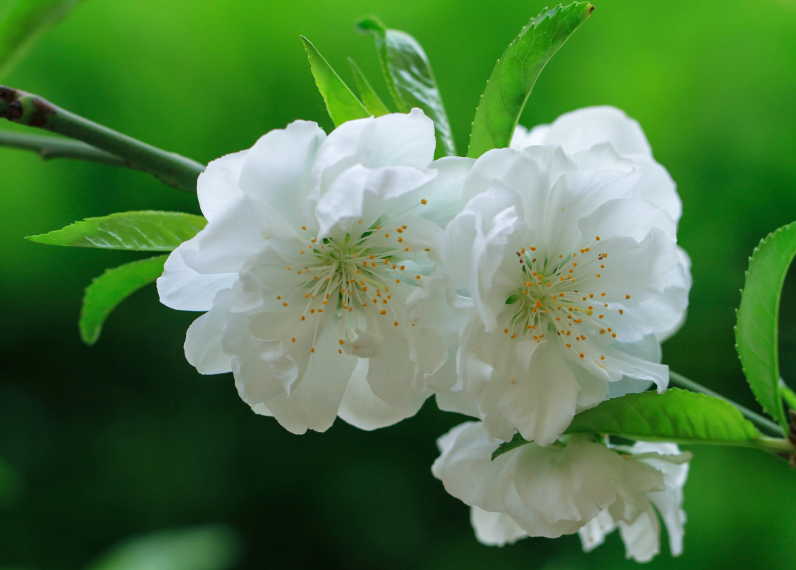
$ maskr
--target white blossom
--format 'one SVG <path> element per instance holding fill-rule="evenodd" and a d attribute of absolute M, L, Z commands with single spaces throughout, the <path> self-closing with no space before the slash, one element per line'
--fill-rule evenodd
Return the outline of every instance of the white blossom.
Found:
<path fill-rule="evenodd" d="M 663 519 L 669 534 L 672 554 L 681 554 L 685 514 L 682 509 L 682 489 L 687 478 L 690 453 L 681 453 L 675 444 L 636 443 L 631 448 L 612 448 L 588 435 L 565 436 L 560 443 L 545 447 L 530 443 L 503 454 L 492 461 L 491 454 L 498 448 L 498 442 L 492 442 L 481 423 L 471 422 L 459 425 L 437 441 L 441 454 L 432 467 L 433 474 L 441 480 L 449 493 L 471 506 L 471 521 L 479 542 L 490 545 L 504 545 L 529 536 L 553 538 L 578 532 L 587 552 L 602 543 L 605 536 L 618 526 L 629 557 L 639 561 L 648 561 L 659 552 L 659 528 L 657 511 Z"/>
<path fill-rule="evenodd" d="M 684 318 L 691 283 L 688 258 L 676 244 L 676 224 L 681 211 L 675 187 L 665 170 L 653 160 L 646 139 L 637 124 L 613 108 L 593 108 L 563 116 L 553 124 L 514 137 L 545 145 L 489 151 L 474 163 L 463 184 L 464 210 L 447 225 L 442 244 L 442 271 L 450 278 L 448 298 L 462 317 L 457 358 L 457 382 L 451 391 L 437 398 L 442 408 L 467 413 L 482 419 L 491 436 L 509 441 L 517 429 L 524 438 L 547 446 L 561 435 L 577 412 L 595 406 L 606 398 L 644 390 L 654 383 L 661 392 L 668 386 L 668 368 L 660 363 L 660 342 L 678 329 Z"/>
<path fill-rule="evenodd" d="M 444 159 L 431 165 L 435 144 L 433 122 L 416 109 L 407 115 L 398 114 L 347 122 L 327 136 L 314 122 L 299 121 L 264 135 L 251 149 L 214 160 L 198 180 L 198 197 L 208 226 L 173 252 L 157 285 L 163 304 L 179 310 L 206 311 L 188 330 L 185 345 L 186 359 L 205 375 L 233 371 L 239 394 L 258 414 L 272 415 L 292 433 L 328 429 L 337 415 L 363 430 L 385 426 L 415 414 L 431 391 L 453 383 L 447 367 L 449 340 L 439 331 L 408 321 L 404 304 L 414 291 L 423 299 L 435 289 L 418 286 L 430 276 L 444 225 L 460 208 L 457 179 L 471 165 L 468 159 Z"/>

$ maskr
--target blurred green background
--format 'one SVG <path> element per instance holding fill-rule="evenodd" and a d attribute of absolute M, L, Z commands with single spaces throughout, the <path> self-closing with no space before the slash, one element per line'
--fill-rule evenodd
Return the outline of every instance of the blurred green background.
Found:
<path fill-rule="evenodd" d="M 202 377 L 183 358 L 184 331 L 195 316 L 159 306 L 154 286 L 136 294 L 113 314 L 95 348 L 80 344 L 76 324 L 83 287 L 104 269 L 138 257 L 127 253 L 46 247 L 21 240 L 82 218 L 141 208 L 199 212 L 195 197 L 175 191 L 142 174 L 91 164 L 41 161 L 23 152 L 0 148 L 0 459 L 0 567 L 46 570 L 79 569 L 126 537 L 180 527 L 222 523 L 239 534 L 242 553 L 237 568 L 455 569 L 480 568 L 630 568 L 618 535 L 591 554 L 582 554 L 577 537 L 526 540 L 502 549 L 481 546 L 473 537 L 465 505 L 447 495 L 430 473 L 436 438 L 463 418 L 439 412 L 430 400 L 417 417 L 376 433 L 360 432 L 339 421 L 325 434 L 290 435 L 271 419 L 255 416 L 236 394 L 231 375 Z M 615 104 L 642 123 L 657 157 L 677 180 L 684 205 L 679 242 L 692 255 L 694 283 L 688 324 L 664 348 L 664 359 L 672 368 L 757 410 L 735 357 L 732 325 L 749 253 L 765 234 L 796 218 L 796 3 L 790 0 L 661 2 L 595 0 L 596 11 L 543 72 L 521 122 L 530 127 L 582 106 Z M 264 0 L 87 0 L 34 47 L 4 83 L 43 95 L 61 106 L 156 145 L 204 161 L 250 146 L 264 132 L 302 117 L 332 128 L 311 76 L 298 34 L 307 35 L 348 81 L 347 57 L 354 57 L 386 99 L 371 38 L 353 33 L 354 18 L 375 12 L 391 27 L 407 30 L 421 42 L 432 61 L 460 148 L 464 150 L 476 103 L 497 57 L 526 21 L 545 7 L 541 0 L 268 1 Z M 685 502 L 688 518 L 684 556 L 673 561 L 666 547 L 650 568 L 794 568 L 796 474 L 781 460 L 747 449 L 696 448 Z M 796 281 L 790 280 L 783 300 L 782 361 L 784 378 L 796 383 Z"/>

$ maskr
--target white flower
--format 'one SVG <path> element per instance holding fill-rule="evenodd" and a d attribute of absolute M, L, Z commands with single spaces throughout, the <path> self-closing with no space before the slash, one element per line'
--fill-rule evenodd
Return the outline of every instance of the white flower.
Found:
<path fill-rule="evenodd" d="M 576 412 L 592 407 L 607 398 L 646 389 L 654 382 L 662 392 L 668 385 L 668 368 L 660 364 L 660 342 L 682 325 L 691 282 L 687 255 L 676 246 L 676 223 L 680 209 L 675 187 L 665 170 L 653 160 L 639 126 L 615 109 L 597 107 L 565 115 L 551 126 L 534 129 L 526 138 L 556 145 L 492 150 L 477 160 L 465 179 L 463 192 L 464 210 L 447 225 L 442 246 L 442 268 L 461 297 L 455 302 L 466 319 L 461 328 L 457 364 L 458 380 L 451 393 L 438 399 L 441 407 L 481 417 L 490 435 L 508 441 L 517 429 L 524 438 L 548 446 L 566 429 Z"/>
<path fill-rule="evenodd" d="M 186 357 L 202 374 L 233 372 L 240 396 L 258 413 L 272 416 L 293 433 L 327 430 L 337 416 L 365 430 L 392 424 L 416 413 L 436 381 L 441 387 L 453 382 L 445 376 L 449 342 L 438 332 L 408 320 L 404 305 L 414 291 L 422 298 L 429 294 L 419 286 L 430 274 L 444 223 L 461 208 L 455 180 L 471 162 L 465 159 L 444 159 L 430 166 L 435 146 L 433 122 L 416 109 L 406 116 L 398 114 L 347 122 L 327 136 L 314 122 L 296 121 L 283 130 L 269 131 L 251 149 L 213 161 L 198 181 L 199 202 L 209 225 L 195 237 L 173 252 L 158 283 L 162 303 L 178 310 L 208 311 L 188 329 L 185 346 Z"/>
<path fill-rule="evenodd" d="M 650 559 L 659 551 L 659 524 L 653 505 L 663 518 L 668 530 L 673 554 L 681 554 L 685 515 L 682 509 L 682 488 L 687 477 L 690 454 L 680 452 L 675 444 L 637 443 L 629 449 L 611 448 L 586 435 L 568 436 L 563 444 L 545 447 L 530 443 L 506 453 L 491 461 L 491 454 L 497 447 L 479 422 L 461 424 L 437 440 L 441 454 L 432 467 L 433 474 L 441 480 L 449 493 L 471 506 L 471 520 L 478 540 L 487 545 L 503 545 L 528 536 L 556 537 L 578 531 L 587 551 L 601 544 L 605 536 L 618 525 L 630 557 L 642 562 Z"/>

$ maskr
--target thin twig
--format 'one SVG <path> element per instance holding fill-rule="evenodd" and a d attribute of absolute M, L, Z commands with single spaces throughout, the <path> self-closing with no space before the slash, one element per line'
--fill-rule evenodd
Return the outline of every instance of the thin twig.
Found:
<path fill-rule="evenodd" d="M 18 90 L 0 86 L 0 116 L 18 124 L 43 129 L 75 139 L 120 158 L 128 164 L 154 175 L 165 183 L 180 190 L 195 193 L 197 177 L 205 170 L 203 165 L 180 155 L 164 151 L 85 119 L 56 106 L 38 96 Z"/>
<path fill-rule="evenodd" d="M 729 403 L 738 409 L 742 415 L 762 429 L 769 431 L 773 435 L 782 436 L 783 432 L 779 425 L 772 421 L 762 416 L 695 382 L 675 372 L 669 371 L 670 380 L 675 384 L 687 389 L 721 399 Z"/>
<path fill-rule="evenodd" d="M 44 160 L 49 160 L 61 158 L 82 160 L 115 166 L 135 168 L 132 164 L 106 152 L 102 151 L 82 142 L 48 136 L 36 135 L 0 130 L 0 146 L 33 151 Z"/>

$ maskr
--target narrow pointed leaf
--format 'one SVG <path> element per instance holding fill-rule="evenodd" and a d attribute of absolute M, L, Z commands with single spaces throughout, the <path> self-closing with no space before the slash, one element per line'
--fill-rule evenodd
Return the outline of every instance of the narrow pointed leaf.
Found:
<path fill-rule="evenodd" d="M 368 111 L 310 41 L 302 36 L 302 40 L 309 59 L 312 72 L 318 88 L 324 99 L 329 114 L 336 126 L 351 120 L 365 118 L 371 115 Z"/>
<path fill-rule="evenodd" d="M 473 124 L 468 151 L 468 157 L 477 158 L 491 149 L 508 147 L 512 136 L 524 107 L 539 75 L 547 63 L 573 33 L 590 15 L 594 8 L 590 3 L 578 1 L 565 7 L 559 6 L 532 19 L 505 51 L 493 70 L 477 109 Z"/>
<path fill-rule="evenodd" d="M 112 311 L 125 299 L 146 285 L 152 283 L 163 273 L 164 265 L 168 255 L 163 255 L 130 263 L 108 270 L 100 276 L 94 279 L 85 292 L 79 323 L 80 336 L 87 345 L 94 345 L 99 338 L 103 324 Z"/>
<path fill-rule="evenodd" d="M 32 44 L 50 27 L 63 17 L 78 4 L 80 0 L 6 0 L 0 8 L 0 76 L 6 74 Z"/>
<path fill-rule="evenodd" d="M 194 237 L 207 223 L 203 217 L 179 212 L 147 211 L 116 213 L 105 217 L 91 218 L 72 224 L 62 229 L 41 235 L 26 237 L 30 241 L 51 245 L 144 251 L 172 251 L 182 243 Z"/>
<path fill-rule="evenodd" d="M 435 158 L 457 155 L 451 128 L 431 66 L 425 52 L 415 38 L 404 32 L 385 28 L 381 22 L 373 16 L 362 20 L 358 24 L 358 29 L 363 33 L 370 33 L 374 35 L 382 70 L 389 90 L 399 110 L 405 113 L 416 107 L 422 109 L 426 115 L 434 121 L 437 143 Z"/>
<path fill-rule="evenodd" d="M 739 307 L 737 312 L 736 337 L 736 349 L 739 355 L 745 375 L 752 391 L 763 409 L 786 430 L 787 422 L 782 402 L 778 358 L 778 323 L 780 299 L 785 278 L 796 252 L 796 223 L 792 223 L 777 230 L 760 243 L 751 256 Z"/>
<path fill-rule="evenodd" d="M 660 441 L 690 444 L 704 444 L 754 447 L 760 435 L 753 425 L 733 406 L 724 400 L 671 387 L 663 394 L 648 392 L 630 395 L 608 400 L 593 408 L 576 415 L 565 434 L 588 433 L 608 435 L 643 441 Z M 502 444 L 493 454 L 493 459 L 522 445 L 521 437 L 515 437 L 512 441 Z"/>
<path fill-rule="evenodd" d="M 378 117 L 391 113 L 379 96 L 375 92 L 365 76 L 353 59 L 349 58 L 349 61 L 362 102 L 365 107 L 373 116 Z"/>

